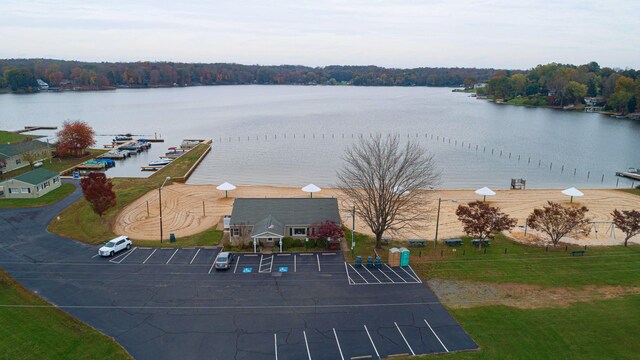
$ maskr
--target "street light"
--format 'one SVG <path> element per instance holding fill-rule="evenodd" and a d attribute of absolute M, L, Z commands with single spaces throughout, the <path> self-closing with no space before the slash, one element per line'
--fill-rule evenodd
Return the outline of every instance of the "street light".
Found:
<path fill-rule="evenodd" d="M 160 231 L 160 242 L 162 243 L 163 238 L 163 234 L 162 215 L 162 203 L 161 194 L 162 189 L 168 180 L 169 181 L 172 178 L 168 177 L 167 176 L 165 180 L 159 188 L 159 207 Z"/>
<path fill-rule="evenodd" d="M 355 221 L 355 206 L 353 206 L 352 212 L 347 214 L 347 218 L 352 218 L 352 233 L 351 231 L 352 243 L 351 245 L 352 259 L 354 255 L 355 241 L 354 237 Z"/>
<path fill-rule="evenodd" d="M 457 203 L 457 200 L 453 199 L 445 199 L 439 198 L 438 201 L 438 206 L 436 224 L 436 228 L 434 244 L 434 250 L 437 246 L 438 234 L 439 226 L 439 222 L 441 203 L 443 201 L 450 201 L 453 203 Z"/>

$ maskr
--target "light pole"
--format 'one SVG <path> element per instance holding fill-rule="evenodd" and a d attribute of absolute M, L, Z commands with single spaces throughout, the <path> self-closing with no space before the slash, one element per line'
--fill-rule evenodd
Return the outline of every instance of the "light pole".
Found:
<path fill-rule="evenodd" d="M 163 221 L 162 214 L 162 198 L 161 200 L 162 189 L 168 180 L 169 181 L 172 178 L 168 177 L 167 176 L 165 180 L 159 188 L 159 210 L 160 230 L 160 241 L 162 244 L 163 238 L 163 226 L 162 219 Z"/>
<path fill-rule="evenodd" d="M 436 222 L 435 238 L 434 243 L 434 249 L 437 248 L 438 233 L 439 227 L 439 222 L 441 203 L 443 201 L 450 201 L 454 203 L 457 203 L 457 200 L 451 199 L 445 199 L 439 198 L 438 201 L 437 217 Z"/>
<path fill-rule="evenodd" d="M 352 241 L 351 245 L 352 259 L 354 255 L 355 241 L 354 235 L 355 225 L 355 206 L 353 206 L 352 212 L 347 214 L 347 218 L 352 218 L 352 231 L 351 233 Z"/>

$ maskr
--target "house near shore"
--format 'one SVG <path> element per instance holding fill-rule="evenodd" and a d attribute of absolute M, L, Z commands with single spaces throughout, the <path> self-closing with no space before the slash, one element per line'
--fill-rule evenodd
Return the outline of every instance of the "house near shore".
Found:
<path fill-rule="evenodd" d="M 49 90 L 49 84 L 44 81 L 41 79 L 36 79 L 37 83 L 40 90 L 45 90 L 43 91 Z"/>
<path fill-rule="evenodd" d="M 270 248 L 278 244 L 285 237 L 289 237 L 302 240 L 313 235 L 314 226 L 327 221 L 332 221 L 339 225 L 341 224 L 337 200 L 333 198 L 241 198 L 235 199 L 229 224 L 230 240 L 233 245 L 246 244 L 253 240 L 254 247 Z"/>
<path fill-rule="evenodd" d="M 0 184 L 4 192 L 3 196 L 8 199 L 27 198 L 38 198 L 60 187 L 61 185 L 59 173 L 49 170 L 40 168 L 20 175 L 6 181 Z"/>
<path fill-rule="evenodd" d="M 30 165 L 28 158 L 33 162 L 40 161 L 47 159 L 50 157 L 47 144 L 37 140 L 30 140 L 30 141 L 8 144 L 0 144 L 0 174 L 1 174 Z"/>

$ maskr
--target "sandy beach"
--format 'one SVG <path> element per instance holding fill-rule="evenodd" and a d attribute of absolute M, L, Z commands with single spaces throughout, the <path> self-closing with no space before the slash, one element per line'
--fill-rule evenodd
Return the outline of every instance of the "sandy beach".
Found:
<path fill-rule="evenodd" d="M 237 190 L 229 191 L 229 197 L 225 198 L 224 192 L 216 190 L 214 185 L 197 185 L 173 184 L 164 188 L 162 195 L 164 237 L 168 239 L 169 233 L 174 233 L 178 238 L 198 233 L 220 223 L 223 216 L 231 213 L 234 198 L 292 197 L 296 198 L 309 196 L 296 187 L 250 186 L 239 186 Z M 435 218 L 438 198 L 442 198 L 438 239 L 444 239 L 463 235 L 462 228 L 455 215 L 455 209 L 460 204 L 483 199 L 471 190 L 442 190 L 432 192 L 431 202 L 425 205 L 425 211 L 430 211 L 430 218 L 421 229 L 389 235 L 394 239 L 424 238 L 430 240 L 435 237 Z M 135 239 L 146 240 L 159 240 L 159 221 L 158 190 L 153 190 L 128 206 L 119 214 L 114 225 L 114 233 L 128 235 Z M 518 226 L 524 226 L 526 218 L 533 208 L 543 206 L 548 200 L 569 204 L 569 198 L 561 194 L 559 190 L 496 190 L 497 195 L 486 199 L 494 206 L 498 206 L 505 212 L 518 219 Z M 640 197 L 621 191 L 609 189 L 586 189 L 582 198 L 574 198 L 574 204 L 588 206 L 589 216 L 593 221 L 610 221 L 612 209 L 627 210 L 640 208 Z M 615 230 L 615 240 L 609 224 L 598 224 L 587 238 L 575 239 L 567 238 L 562 241 L 590 245 L 613 245 L 622 244 L 623 234 L 620 230 Z M 346 218 L 351 206 L 347 201 L 341 199 L 340 192 L 336 189 L 324 189 L 313 197 L 335 197 L 339 199 L 340 212 L 344 223 L 350 225 L 352 220 Z M 356 217 L 356 232 L 370 233 L 363 222 Z M 515 228 L 513 236 L 523 239 L 522 229 Z M 535 240 L 535 232 L 528 232 L 527 242 Z M 640 235 L 630 240 L 640 244 Z"/>

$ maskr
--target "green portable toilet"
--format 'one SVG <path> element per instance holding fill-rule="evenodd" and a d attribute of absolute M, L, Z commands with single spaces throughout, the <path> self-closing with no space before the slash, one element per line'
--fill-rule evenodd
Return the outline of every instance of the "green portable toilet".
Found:
<path fill-rule="evenodd" d="M 408 266 L 409 264 L 410 255 L 410 251 L 406 248 L 402 247 L 398 250 L 400 250 L 400 266 Z"/>

